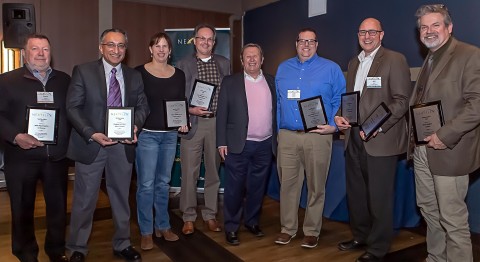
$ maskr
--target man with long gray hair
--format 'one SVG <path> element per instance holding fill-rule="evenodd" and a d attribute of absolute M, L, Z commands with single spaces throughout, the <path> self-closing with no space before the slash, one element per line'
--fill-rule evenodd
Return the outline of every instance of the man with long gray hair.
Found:
<path fill-rule="evenodd" d="M 416 13 L 418 27 L 421 41 L 429 50 L 410 100 L 410 105 L 417 105 L 440 100 L 445 124 L 432 134 L 425 137 L 417 136 L 416 140 L 423 140 L 424 145 L 418 145 L 414 148 L 413 157 L 415 172 L 417 203 L 427 224 L 427 246 L 428 256 L 426 261 L 460 261 L 464 262 L 473 261 L 468 219 L 468 212 L 465 200 L 469 183 L 469 174 L 480 166 L 480 152 L 479 148 L 480 134 L 480 49 L 476 47 L 459 41 L 451 36 L 453 27 L 451 18 L 446 7 L 441 4 L 421 6 Z M 411 120 L 409 126 L 409 137 L 412 138 L 413 129 Z"/>

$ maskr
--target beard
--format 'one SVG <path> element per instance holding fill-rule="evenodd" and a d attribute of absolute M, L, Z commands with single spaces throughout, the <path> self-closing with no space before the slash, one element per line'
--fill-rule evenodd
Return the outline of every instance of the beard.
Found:
<path fill-rule="evenodd" d="M 443 42 L 447 42 L 446 41 L 446 39 L 443 39 L 444 41 L 441 40 L 438 34 L 429 34 L 421 38 L 421 42 L 429 49 L 437 49 L 441 46 Z M 429 37 L 434 37 L 432 38 L 427 38 Z"/>

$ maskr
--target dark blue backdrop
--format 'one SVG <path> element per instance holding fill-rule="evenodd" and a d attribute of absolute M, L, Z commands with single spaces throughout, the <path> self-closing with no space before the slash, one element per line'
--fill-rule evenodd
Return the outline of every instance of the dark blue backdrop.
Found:
<path fill-rule="evenodd" d="M 345 72 L 348 61 L 359 52 L 359 48 L 356 33 L 362 20 L 368 17 L 375 17 L 382 22 L 385 35 L 383 42 L 384 46 L 402 53 L 406 56 L 410 67 L 417 67 L 421 66 L 426 51 L 419 42 L 416 24 L 415 11 L 420 5 L 430 3 L 439 3 L 435 1 L 406 0 L 327 0 L 327 14 L 325 15 L 308 18 L 308 0 L 283 0 L 246 12 L 244 19 L 244 35 L 245 43 L 253 42 L 258 43 L 263 47 L 265 54 L 264 71 L 274 75 L 280 62 L 295 55 L 295 42 L 298 30 L 304 27 L 312 27 L 317 31 L 319 43 L 318 54 L 337 62 Z M 460 40 L 480 46 L 480 0 L 444 0 L 440 2 L 447 5 L 453 19 L 453 28 L 454 36 Z"/>

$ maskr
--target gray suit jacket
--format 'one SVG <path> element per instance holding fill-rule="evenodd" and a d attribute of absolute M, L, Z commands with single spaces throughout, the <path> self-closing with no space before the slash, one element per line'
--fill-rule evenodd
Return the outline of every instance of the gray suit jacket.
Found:
<path fill-rule="evenodd" d="M 185 96 L 189 99 L 192 91 L 194 82 L 198 78 L 197 59 L 195 54 L 189 55 L 180 60 L 175 66 L 184 71 L 186 79 Z M 220 81 L 222 81 L 223 77 L 230 74 L 230 61 L 226 58 L 220 55 L 212 54 L 213 58 L 216 62 L 216 64 L 220 74 Z M 191 139 L 195 134 L 197 129 L 198 123 L 198 116 L 192 115 L 189 116 L 191 125 L 189 132 L 186 134 L 179 134 L 182 138 L 187 139 Z"/>
<path fill-rule="evenodd" d="M 367 76 L 370 77 L 381 77 L 381 88 L 367 88 L 365 83 L 360 100 L 359 107 L 359 123 L 362 123 L 377 106 L 383 101 L 393 114 L 381 127 L 383 131 L 375 137 L 364 143 L 365 148 L 368 154 L 374 156 L 387 156 L 398 155 L 406 152 L 407 146 L 407 138 L 405 114 L 408 110 L 408 102 L 412 90 L 411 84 L 409 67 L 405 57 L 400 53 L 381 47 L 375 56 Z M 346 87 L 348 92 L 354 92 L 356 74 L 358 69 L 359 63 L 358 57 L 356 56 L 349 62 Z M 348 141 L 350 133 L 350 128 L 345 133 L 345 145 L 348 145 Z"/>
<path fill-rule="evenodd" d="M 101 145 L 96 142 L 89 140 L 93 134 L 98 132 L 105 133 L 105 126 L 107 102 L 107 94 L 105 74 L 102 59 L 88 63 L 75 66 L 73 70 L 72 77 L 67 94 L 67 115 L 73 127 L 71 134 L 67 155 L 71 159 L 86 164 L 92 163 L 98 154 Z M 135 113 L 135 125 L 140 129 L 143 125 L 149 113 L 149 109 L 144 90 L 142 78 L 139 72 L 122 64 L 122 69 L 125 86 L 125 96 L 124 107 L 134 107 Z M 135 145 L 125 145 L 125 149 L 128 161 L 132 163 L 135 156 Z"/>
<path fill-rule="evenodd" d="M 245 87 L 244 73 L 242 72 L 224 78 L 219 96 L 216 125 L 217 146 L 228 146 L 228 152 L 236 153 L 237 154 L 242 152 L 246 141 L 249 121 L 247 100 L 246 96 Z M 268 84 L 272 98 L 272 151 L 275 156 L 276 154 L 276 147 L 277 143 L 276 133 L 277 129 L 276 120 L 276 97 L 275 82 L 273 76 L 264 74 L 265 78 Z"/>
<path fill-rule="evenodd" d="M 455 176 L 465 175 L 477 169 L 480 165 L 480 48 L 459 41 L 453 38 L 450 45 L 431 72 L 425 88 L 424 102 L 441 100 L 445 124 L 436 133 L 440 140 L 448 147 L 444 150 L 435 150 L 427 147 L 427 155 L 429 166 L 434 175 Z M 411 95 L 410 106 L 414 103 L 415 96 Z M 412 94 L 416 94 L 417 87 L 416 85 Z"/>

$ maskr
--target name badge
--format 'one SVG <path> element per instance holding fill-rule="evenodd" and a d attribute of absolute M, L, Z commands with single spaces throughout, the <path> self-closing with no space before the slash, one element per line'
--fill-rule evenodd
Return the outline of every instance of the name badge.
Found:
<path fill-rule="evenodd" d="M 381 77 L 367 77 L 367 88 L 381 88 Z"/>
<path fill-rule="evenodd" d="M 288 90 L 288 93 L 287 98 L 290 99 L 300 99 L 301 90 Z"/>
<path fill-rule="evenodd" d="M 53 92 L 37 92 L 37 103 L 54 103 L 54 99 Z"/>

